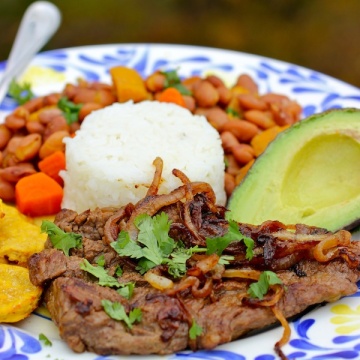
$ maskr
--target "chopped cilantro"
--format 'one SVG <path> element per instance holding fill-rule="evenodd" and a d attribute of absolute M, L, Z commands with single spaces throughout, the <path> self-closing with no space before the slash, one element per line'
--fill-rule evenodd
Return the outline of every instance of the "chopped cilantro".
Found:
<path fill-rule="evenodd" d="M 121 277 L 123 275 L 123 271 L 121 267 L 119 266 L 117 266 L 115 271 L 115 275 L 119 277 Z"/>
<path fill-rule="evenodd" d="M 239 112 L 232 108 L 227 108 L 226 111 L 226 113 L 235 117 L 239 117 L 240 116 Z"/>
<path fill-rule="evenodd" d="M 246 248 L 246 259 L 252 259 L 253 255 L 254 241 L 250 238 L 245 236 L 240 232 L 238 224 L 235 221 L 231 220 L 229 222 L 228 232 L 224 236 L 220 237 L 208 238 L 206 239 L 207 249 L 207 254 L 211 254 L 215 253 L 220 256 L 229 244 L 234 241 L 244 241 Z"/>
<path fill-rule="evenodd" d="M 84 104 L 76 104 L 70 101 L 65 97 L 61 97 L 57 104 L 58 108 L 62 111 L 68 125 L 70 125 L 78 121 L 79 117 L 79 112 Z"/>
<path fill-rule="evenodd" d="M 123 305 L 118 302 L 112 302 L 109 300 L 102 300 L 102 305 L 104 309 L 105 312 L 113 319 L 120 321 L 124 321 L 127 326 L 131 329 L 132 328 L 132 324 L 136 322 L 140 322 L 142 317 L 142 313 L 140 308 L 134 308 L 134 309 L 130 311 L 129 315 L 126 314 L 125 310 Z"/>
<path fill-rule="evenodd" d="M 203 331 L 202 327 L 198 325 L 194 319 L 193 320 L 192 325 L 189 330 L 189 336 L 191 340 L 195 340 L 196 338 L 197 337 L 201 335 Z"/>
<path fill-rule="evenodd" d="M 195 252 L 205 251 L 205 249 L 200 249 L 197 247 L 186 249 L 183 247 L 181 242 L 175 242 L 168 234 L 170 227 L 170 223 L 167 214 L 163 212 L 153 217 L 143 213 L 135 219 L 135 224 L 139 230 L 137 242 L 133 241 L 127 232 L 121 231 L 116 242 L 110 244 L 120 256 L 127 256 L 139 260 L 137 269 L 142 274 L 154 267 L 158 265 L 164 264 L 168 265 L 168 270 L 171 275 L 175 277 L 180 277 L 184 275 L 186 271 L 186 262 L 191 256 Z"/>
<path fill-rule="evenodd" d="M 103 253 L 102 256 L 101 254 L 98 258 L 97 256 L 96 263 L 97 265 L 103 267 L 104 267 L 105 263 L 105 258 Z"/>
<path fill-rule="evenodd" d="M 41 225 L 41 232 L 47 233 L 50 240 L 54 248 L 61 250 L 65 253 L 65 255 L 69 256 L 69 250 L 73 248 L 80 248 L 82 244 L 82 237 L 80 234 L 72 233 L 73 232 L 67 233 L 63 231 L 53 223 L 49 221 L 43 221 Z"/>
<path fill-rule="evenodd" d="M 103 286 L 112 287 L 121 287 L 124 285 L 117 281 L 117 279 L 109 275 L 106 270 L 101 266 L 94 266 L 89 263 L 88 260 L 84 259 L 84 261 L 80 264 L 80 268 L 96 277 L 99 281 L 99 285 Z"/>
<path fill-rule="evenodd" d="M 135 288 L 135 283 L 131 282 L 127 283 L 124 283 L 122 288 L 118 289 L 117 291 L 119 294 L 127 299 L 129 299 L 132 297 L 134 288 Z"/>
<path fill-rule="evenodd" d="M 34 95 L 31 89 L 31 84 L 26 82 L 22 84 L 17 83 L 14 79 L 10 82 L 8 93 L 17 103 L 21 105 L 25 103 L 34 97 Z"/>
<path fill-rule="evenodd" d="M 44 345 L 48 346 L 52 346 L 52 342 L 49 340 L 47 336 L 42 333 L 39 334 L 39 339 Z"/>
<path fill-rule="evenodd" d="M 164 83 L 165 88 L 167 88 L 171 87 L 175 88 L 183 95 L 191 95 L 191 91 L 187 88 L 181 83 L 181 80 L 176 70 L 172 70 L 170 71 L 162 72 L 163 75 L 165 75 L 165 85 Z"/>
<path fill-rule="evenodd" d="M 264 296 L 268 291 L 269 287 L 272 285 L 278 284 L 282 284 L 282 282 L 274 272 L 270 271 L 265 271 L 260 274 L 259 280 L 256 282 L 251 284 L 248 290 L 248 293 L 251 297 L 256 298 L 262 300 Z"/>

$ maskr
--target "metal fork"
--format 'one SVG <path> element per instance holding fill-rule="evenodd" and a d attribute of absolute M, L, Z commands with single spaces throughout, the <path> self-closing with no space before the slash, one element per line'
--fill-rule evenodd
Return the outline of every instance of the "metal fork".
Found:
<path fill-rule="evenodd" d="M 23 73 L 27 66 L 36 54 L 48 41 L 57 30 L 61 22 L 61 15 L 59 9 L 52 3 L 45 1 L 36 1 L 27 8 L 22 19 L 13 45 L 6 64 L 6 67 L 0 82 L 0 104 L 1 104 L 8 90 L 9 85 L 12 80 L 17 78 Z"/>

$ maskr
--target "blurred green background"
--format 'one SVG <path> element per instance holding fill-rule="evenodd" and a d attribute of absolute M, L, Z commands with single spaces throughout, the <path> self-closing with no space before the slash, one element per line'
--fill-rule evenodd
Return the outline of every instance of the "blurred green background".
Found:
<path fill-rule="evenodd" d="M 51 0 L 60 8 L 63 18 L 61 27 L 44 50 L 82 45 L 114 43 L 128 43 L 135 42 L 188 44 L 230 49 L 266 56 L 308 67 L 360 87 L 360 0 L 159 0 Z M 32 0 L 0 0 L 0 59 L 5 60 L 8 55 L 23 13 Z"/>

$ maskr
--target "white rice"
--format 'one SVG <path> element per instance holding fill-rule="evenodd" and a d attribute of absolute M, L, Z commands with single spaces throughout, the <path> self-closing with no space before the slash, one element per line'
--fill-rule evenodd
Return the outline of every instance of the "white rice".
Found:
<path fill-rule="evenodd" d="M 74 138 L 66 138 L 66 171 L 60 173 L 64 180 L 64 195 L 62 207 L 80 212 L 98 207 L 114 206 L 119 207 L 129 203 L 135 203 L 144 197 L 153 178 L 155 169 L 152 163 L 157 156 L 162 158 L 164 165 L 159 193 L 167 193 L 183 184 L 171 173 L 174 167 L 184 172 L 191 181 L 207 181 L 213 188 L 216 194 L 218 204 L 224 205 L 226 200 L 224 188 L 224 155 L 219 134 L 207 121 L 204 116 L 192 115 L 190 111 L 173 104 L 147 101 L 135 104 L 129 102 L 122 104 L 115 104 L 100 110 L 92 112 L 85 120 Z"/>

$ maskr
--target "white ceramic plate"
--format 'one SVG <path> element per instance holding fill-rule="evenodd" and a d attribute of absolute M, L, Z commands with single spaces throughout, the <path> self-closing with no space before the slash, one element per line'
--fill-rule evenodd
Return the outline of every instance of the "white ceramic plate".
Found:
<path fill-rule="evenodd" d="M 177 69 L 180 76 L 203 75 L 209 72 L 217 72 L 231 84 L 240 73 L 248 73 L 258 82 L 261 93 L 272 91 L 285 94 L 298 101 L 303 107 L 305 116 L 333 108 L 348 107 L 360 107 L 360 90 L 347 84 L 317 72 L 298 66 L 262 57 L 237 52 L 207 48 L 187 46 L 147 44 L 121 44 L 64 49 L 41 53 L 32 62 L 31 67 L 44 69 L 44 73 L 37 73 L 35 93 L 39 95 L 61 90 L 66 82 L 75 82 L 79 76 L 90 81 L 98 80 L 110 83 L 109 68 L 118 65 L 133 67 L 144 76 L 151 73 L 156 69 L 169 70 Z M 291 323 L 292 334 L 290 342 L 284 348 L 285 354 L 291 359 L 352 359 L 360 357 L 360 289 L 355 295 L 341 299 L 337 302 L 320 307 L 306 314 Z M 42 308 L 25 320 L 12 326 L 0 324 L 0 360 L 25 360 L 29 359 L 44 360 L 52 359 L 65 360 L 83 360 L 121 359 L 125 357 L 109 356 L 99 356 L 92 353 L 74 354 L 58 336 L 58 331 Z M 185 352 L 164 357 L 150 356 L 145 359 L 177 360 L 186 359 L 272 360 L 277 358 L 273 350 L 274 343 L 281 337 L 282 327 L 277 328 L 221 346 L 211 351 L 201 351 L 194 353 Z M 10 98 L 6 98 L 0 106 L 0 119 L 16 106 Z M 52 346 L 45 346 L 38 339 L 40 333 L 45 334 L 52 342 Z M 48 69 L 56 70 L 58 75 L 49 74 Z M 0 63 L 0 77 L 4 67 L 4 63 Z"/>

